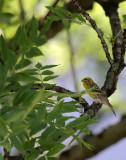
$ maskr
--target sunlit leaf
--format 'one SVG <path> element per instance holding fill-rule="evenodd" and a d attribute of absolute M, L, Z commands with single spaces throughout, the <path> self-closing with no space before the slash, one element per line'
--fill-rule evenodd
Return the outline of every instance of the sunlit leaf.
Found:
<path fill-rule="evenodd" d="M 31 58 L 39 56 L 42 56 L 43 54 L 41 50 L 36 47 L 34 47 L 30 49 L 31 50 L 27 52 L 26 55 L 27 58 Z"/>
<path fill-rule="evenodd" d="M 30 29 L 29 34 L 33 42 L 35 42 L 38 36 L 37 34 L 38 26 L 38 20 L 34 17 L 33 17 L 30 23 L 30 26 L 29 31 Z"/>

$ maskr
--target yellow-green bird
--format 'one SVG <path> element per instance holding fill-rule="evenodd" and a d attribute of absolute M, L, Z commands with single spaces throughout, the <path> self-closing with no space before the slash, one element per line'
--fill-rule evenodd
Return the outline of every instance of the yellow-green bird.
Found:
<path fill-rule="evenodd" d="M 84 77 L 81 81 L 83 82 L 83 85 L 85 89 L 88 89 L 95 88 L 91 91 L 93 92 L 88 94 L 92 97 L 92 98 L 96 100 L 96 102 L 98 102 L 104 104 L 110 108 L 116 117 L 116 114 L 114 110 L 112 105 L 110 103 L 107 97 L 104 92 L 100 89 L 98 85 L 95 83 L 94 82 L 91 78 L 87 77 L 85 79 Z M 94 94 L 92 93 L 95 92 Z"/>

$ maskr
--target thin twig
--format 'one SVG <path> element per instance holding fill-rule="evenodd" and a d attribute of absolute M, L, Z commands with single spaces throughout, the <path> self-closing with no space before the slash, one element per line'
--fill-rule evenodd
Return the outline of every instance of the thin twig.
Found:
<path fill-rule="evenodd" d="M 72 0 L 72 1 L 76 7 L 77 7 L 80 12 L 89 22 L 93 28 L 97 33 L 99 38 L 100 38 L 101 42 L 102 45 L 106 55 L 106 57 L 108 60 L 108 61 L 110 64 L 111 66 L 113 63 L 113 61 L 108 50 L 108 47 L 102 35 L 102 34 L 98 28 L 94 20 L 90 17 L 88 13 L 85 12 L 85 9 L 84 11 L 80 5 L 79 5 L 78 1 L 74 0 Z"/>
<path fill-rule="evenodd" d="M 25 20 L 25 13 L 22 0 L 19 0 L 20 13 L 20 16 L 23 21 Z"/>
<path fill-rule="evenodd" d="M 126 50 L 126 29 L 124 29 L 123 35 L 123 39 L 121 51 L 121 54 L 125 54 Z"/>
<path fill-rule="evenodd" d="M 73 57 L 74 59 L 74 51 L 72 45 L 70 34 L 70 32 L 71 31 L 67 30 L 67 34 L 69 47 L 70 53 L 70 63 L 72 74 L 74 85 L 76 92 L 78 90 L 77 87 L 77 80 L 75 70 L 74 61 Z"/>
<path fill-rule="evenodd" d="M 45 18 L 40 19 L 39 22 L 39 27 L 40 29 L 43 25 L 48 16 L 52 13 L 51 12 L 50 10 L 44 17 Z M 60 0 L 56 0 L 52 5 L 52 7 L 55 7 L 59 1 Z"/>

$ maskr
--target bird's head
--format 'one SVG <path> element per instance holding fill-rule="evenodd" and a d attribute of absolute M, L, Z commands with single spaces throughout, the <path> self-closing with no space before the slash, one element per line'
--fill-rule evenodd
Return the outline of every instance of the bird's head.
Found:
<path fill-rule="evenodd" d="M 92 84 L 93 82 L 93 80 L 91 78 L 88 77 L 84 78 L 80 81 L 86 84 Z"/>

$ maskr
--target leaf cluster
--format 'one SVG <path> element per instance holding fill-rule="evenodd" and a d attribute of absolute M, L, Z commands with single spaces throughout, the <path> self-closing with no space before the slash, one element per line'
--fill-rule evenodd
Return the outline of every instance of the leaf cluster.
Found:
<path fill-rule="evenodd" d="M 52 15 L 47 17 L 48 20 L 55 21 L 62 21 L 63 25 L 64 23 L 65 28 L 69 29 L 70 27 L 70 23 L 73 22 L 79 24 L 87 23 L 86 22 L 86 20 L 84 18 L 81 14 L 73 13 L 72 13 L 65 9 L 61 7 L 57 6 L 55 8 L 50 6 L 47 6 L 48 9 L 53 13 L 55 14 Z"/>
<path fill-rule="evenodd" d="M 43 54 L 39 47 L 45 44 L 47 40 L 45 37 L 45 33 L 49 28 L 52 22 L 57 19 L 50 17 L 51 21 L 46 21 L 41 31 L 38 33 L 38 23 L 34 16 L 27 26 L 19 26 L 15 35 L 13 38 L 10 49 L 7 47 L 7 43 L 3 36 L 0 37 L 0 107 L 1 105 L 0 114 L 0 145 L 4 147 L 7 151 L 11 152 L 13 146 L 18 149 L 18 150 L 25 160 L 33 160 L 37 158 L 42 160 L 47 159 L 57 159 L 52 157 L 54 155 L 60 151 L 65 148 L 63 141 L 72 136 L 71 144 L 76 139 L 80 144 L 91 148 L 91 146 L 78 137 L 82 133 L 89 134 L 88 126 L 96 121 L 93 119 L 89 119 L 87 115 L 81 117 L 69 116 L 64 113 L 78 112 L 81 113 L 79 109 L 83 107 L 79 105 L 77 101 L 73 101 L 65 102 L 64 99 L 65 97 L 72 96 L 73 93 L 62 93 L 62 95 L 53 91 L 50 91 L 45 87 L 37 89 L 33 88 L 33 84 L 38 83 L 46 82 L 53 79 L 57 77 L 51 69 L 52 68 L 58 65 L 47 65 L 43 66 L 39 61 L 32 69 L 30 66 L 31 64 L 33 67 L 32 58 L 40 56 L 43 56 Z M 60 12 L 55 11 L 56 14 L 62 18 L 61 12 L 66 15 L 70 17 L 75 16 L 70 14 L 65 10 L 60 8 Z M 78 93 L 74 93 L 74 95 L 74 96 L 78 96 Z M 47 7 L 50 9 L 53 11 L 52 8 Z M 48 84 L 49 87 L 53 85 Z"/>

